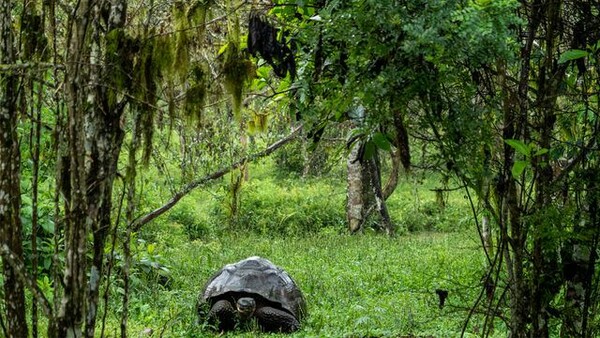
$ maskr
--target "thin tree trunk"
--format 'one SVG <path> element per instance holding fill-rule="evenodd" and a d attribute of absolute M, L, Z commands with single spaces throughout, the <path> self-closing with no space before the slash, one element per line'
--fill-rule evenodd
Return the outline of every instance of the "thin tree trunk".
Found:
<path fill-rule="evenodd" d="M 392 167 L 387 181 L 383 189 L 382 188 L 382 193 L 384 200 L 387 200 L 392 194 L 395 190 L 398 184 L 401 162 L 400 150 L 396 149 L 392 149 L 390 152 L 391 161 L 392 163 Z"/>
<path fill-rule="evenodd" d="M 18 97 L 18 79 L 16 75 L 0 71 L 0 192 L 0 245 L 5 246 L 21 260 L 23 256 L 22 237 L 22 226 L 20 216 L 21 202 L 20 179 L 20 152 L 18 140 L 17 125 L 18 121 L 16 101 Z M 26 311 L 23 282 L 18 278 L 17 273 L 7 260 L 3 258 L 2 263 L 3 271 L 4 301 L 6 312 L 6 334 L 10 337 L 20 338 L 28 335 L 26 316 Z M 14 40 L 12 26 L 12 1 L 4 0 L 0 5 L 0 63 L 10 65 L 14 64 L 16 60 L 14 46 Z"/>
<path fill-rule="evenodd" d="M 369 185 L 375 209 L 381 217 L 383 231 L 384 230 L 388 236 L 394 235 L 395 230 L 388 211 L 386 202 L 382 192 L 381 181 L 378 161 L 377 160 L 377 156 L 373 156 L 373 158 L 366 160 L 363 168 L 363 172 L 368 172 L 367 176 L 369 179 Z M 369 216 L 366 214 L 365 218 Z"/>
<path fill-rule="evenodd" d="M 88 100 L 89 90 L 89 75 L 86 71 L 90 60 L 90 24 L 93 20 L 95 2 L 90 0 L 82 0 L 76 8 L 74 15 L 69 21 L 70 37 L 67 54 L 71 62 L 67 63 L 65 84 L 67 96 L 68 125 L 67 138 L 70 161 L 68 167 L 70 188 L 66 213 L 65 230 L 65 267 L 63 280 L 64 291 L 54 331 L 51 324 L 49 328 L 49 336 L 58 338 L 67 337 L 83 337 L 82 326 L 85 320 L 85 309 L 87 278 L 86 274 L 87 248 L 86 242 L 89 228 L 90 216 L 88 212 L 86 195 L 87 189 L 85 168 L 90 164 L 86 158 L 85 133 L 87 128 L 84 123 L 85 116 L 89 114 L 90 104 Z"/>
<path fill-rule="evenodd" d="M 37 240 L 39 223 L 38 202 L 38 190 L 39 174 L 40 152 L 41 130 L 41 122 L 42 96 L 43 94 L 41 89 L 37 94 L 36 107 L 32 124 L 32 132 L 30 144 L 32 144 L 32 202 L 32 231 L 31 238 L 32 260 L 32 279 L 37 282 L 38 264 Z M 31 321 L 32 325 L 32 337 L 37 338 L 38 334 L 38 307 L 37 298 L 32 298 L 32 317 Z"/>
<path fill-rule="evenodd" d="M 129 153 L 125 179 L 126 201 L 126 210 L 125 215 L 127 227 L 123 243 L 124 258 L 123 275 L 124 285 L 123 290 L 123 310 L 121 316 L 121 322 L 120 326 L 121 332 L 121 338 L 127 338 L 127 331 L 130 277 L 129 273 L 132 260 L 130 246 L 133 225 L 133 221 L 136 209 L 135 204 L 135 182 L 137 174 L 136 170 L 137 166 L 136 154 L 140 144 L 140 133 L 137 131 L 140 126 L 140 120 L 142 112 L 137 111 L 135 114 L 133 126 L 132 137 L 129 148 Z"/>
<path fill-rule="evenodd" d="M 545 49 L 543 62 L 539 67 L 537 79 L 537 85 L 539 93 L 534 103 L 537 107 L 537 120 L 534 124 L 536 134 L 539 134 L 539 149 L 551 149 L 554 137 L 553 133 L 556 121 L 556 98 L 565 73 L 565 65 L 557 65 L 555 61 L 558 56 L 556 44 L 562 4 L 562 0 L 550 0 L 546 3 L 545 20 Z M 545 228 L 542 221 L 538 221 L 533 230 L 533 284 L 531 288 L 531 304 L 532 330 L 531 334 L 535 337 L 549 337 L 549 316 L 548 309 L 552 300 L 558 293 L 562 284 L 562 278 L 558 266 L 558 251 L 552 247 L 553 243 L 548 243 L 548 236 L 543 232 Z M 535 198 L 536 210 L 544 210 L 550 207 L 552 203 L 552 190 L 550 189 L 553 178 L 553 172 L 550 164 L 550 156 L 547 152 L 536 157 L 533 164 L 535 172 Z"/>
<path fill-rule="evenodd" d="M 400 170 L 401 164 L 406 172 L 410 172 L 410 164 L 411 160 L 408 133 L 404 121 L 404 117 L 402 111 L 395 106 L 394 100 L 392 100 L 393 122 L 395 132 L 395 136 L 393 141 L 395 149 L 391 151 L 392 168 L 388 180 L 383 189 L 383 196 L 386 201 L 388 199 L 397 187 Z"/>
<path fill-rule="evenodd" d="M 117 175 L 117 165 L 125 134 L 120 125 L 127 101 L 113 102 L 109 97 L 118 95 L 115 88 L 108 88 L 104 85 L 115 72 L 109 65 L 97 65 L 92 71 L 101 72 L 92 77 L 92 82 L 96 89 L 95 94 L 97 104 L 86 118 L 87 124 L 94 127 L 88 129 L 86 136 L 87 147 L 90 151 L 89 156 L 92 160 L 86 171 L 86 182 L 90 182 L 87 192 L 87 206 L 90 217 L 93 240 L 93 254 L 88 290 L 86 328 L 86 337 L 94 338 L 99 299 L 100 285 L 102 280 L 104 263 L 104 255 L 107 237 L 112 224 L 111 220 L 113 183 Z M 121 17 L 121 13 L 117 8 L 124 11 L 127 7 L 120 2 L 112 4 L 110 23 L 120 23 L 113 16 Z"/>

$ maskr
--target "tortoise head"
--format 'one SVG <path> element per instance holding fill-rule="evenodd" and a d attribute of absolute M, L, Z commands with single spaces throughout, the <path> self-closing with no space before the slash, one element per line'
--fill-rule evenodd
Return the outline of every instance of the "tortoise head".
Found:
<path fill-rule="evenodd" d="M 242 320 L 245 320 L 249 318 L 253 315 L 256 308 L 256 303 L 254 299 L 250 297 L 242 297 L 237 300 L 236 307 L 239 314 Z"/>

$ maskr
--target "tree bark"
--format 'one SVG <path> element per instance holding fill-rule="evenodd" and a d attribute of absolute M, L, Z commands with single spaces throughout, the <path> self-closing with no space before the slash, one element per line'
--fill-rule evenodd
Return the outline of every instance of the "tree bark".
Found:
<path fill-rule="evenodd" d="M 20 151 L 17 132 L 18 112 L 16 103 L 19 95 L 18 90 L 18 77 L 10 72 L 0 72 L 0 246 L 6 246 L 19 260 L 23 258 L 22 235 L 22 226 L 20 216 L 21 202 L 20 179 Z M 28 333 L 23 282 L 18 278 L 17 273 L 7 260 L 3 258 L 2 263 L 3 268 L 4 300 L 6 312 L 7 337 L 26 337 Z M 16 60 L 12 24 L 12 4 L 11 0 L 4 0 L 0 6 L 0 64 L 14 64 Z"/>
<path fill-rule="evenodd" d="M 363 193 L 362 165 L 359 158 L 359 153 L 361 146 L 361 142 L 356 142 L 352 147 L 347 160 L 347 180 L 348 184 L 347 189 L 347 215 L 349 232 L 354 233 L 360 230 L 364 218 L 363 214 L 364 210 Z"/>
<path fill-rule="evenodd" d="M 95 337 L 95 328 L 99 299 L 99 289 L 103 274 L 105 245 L 111 225 L 112 201 L 112 194 L 113 184 L 117 174 L 117 167 L 125 133 L 121 126 L 121 122 L 126 104 L 126 98 L 120 101 L 113 99 L 119 95 L 119 88 L 106 87 L 104 83 L 111 83 L 111 77 L 121 75 L 116 73 L 122 69 L 113 69 L 113 64 L 93 64 L 91 81 L 95 92 L 96 103 L 86 118 L 86 125 L 90 126 L 85 134 L 88 163 L 86 170 L 87 196 L 87 205 L 93 237 L 93 252 L 92 265 L 90 269 L 87 296 L 86 337 L 91 338 Z M 110 2 L 110 11 L 107 35 L 115 30 L 124 29 L 127 6 L 126 2 L 122 0 L 115 0 Z M 100 18 L 100 7 L 96 6 L 94 11 L 95 17 Z M 97 41 L 97 54 L 100 55 L 101 42 Z M 94 26 L 94 35 L 99 34 L 100 27 Z M 110 56 L 106 55 L 103 60 L 111 60 Z M 117 43 L 125 45 L 122 40 Z"/>
<path fill-rule="evenodd" d="M 56 321 L 49 326 L 48 336 L 57 338 L 68 337 L 83 337 L 82 326 L 85 320 L 87 276 L 87 247 L 86 242 L 92 215 L 88 214 L 87 199 L 86 168 L 90 165 L 89 160 L 86 156 L 86 132 L 95 126 L 86 125 L 86 116 L 90 114 L 91 106 L 94 102 L 94 97 L 90 95 L 89 79 L 91 43 L 90 42 L 91 24 L 94 20 L 94 12 L 95 2 L 90 0 L 82 0 L 78 5 L 69 21 L 70 37 L 67 53 L 69 62 L 67 63 L 65 77 L 67 109 L 67 139 L 69 156 L 68 171 L 70 185 L 65 221 L 65 268 L 63 278 L 64 290 Z"/>

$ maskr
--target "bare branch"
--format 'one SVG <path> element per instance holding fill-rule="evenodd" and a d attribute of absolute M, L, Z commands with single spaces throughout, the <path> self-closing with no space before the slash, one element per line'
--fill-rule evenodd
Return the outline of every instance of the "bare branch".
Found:
<path fill-rule="evenodd" d="M 51 63 L 43 62 L 30 62 L 26 63 L 4 64 L 0 64 L 0 72 L 13 72 L 23 70 L 32 69 L 36 69 L 39 71 L 43 71 L 49 69 L 65 69 L 64 65 L 60 64 Z"/>

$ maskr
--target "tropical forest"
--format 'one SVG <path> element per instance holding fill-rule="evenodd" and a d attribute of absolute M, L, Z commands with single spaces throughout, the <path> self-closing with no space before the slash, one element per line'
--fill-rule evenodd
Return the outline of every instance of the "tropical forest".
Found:
<path fill-rule="evenodd" d="M 593 0 L 1 0 L 0 11 L 0 338 L 281 337 L 405 338 L 430 337 L 592 338 L 600 335 L 600 2 Z"/>

